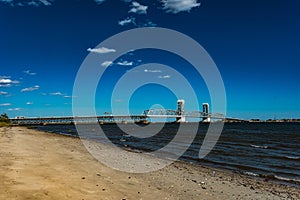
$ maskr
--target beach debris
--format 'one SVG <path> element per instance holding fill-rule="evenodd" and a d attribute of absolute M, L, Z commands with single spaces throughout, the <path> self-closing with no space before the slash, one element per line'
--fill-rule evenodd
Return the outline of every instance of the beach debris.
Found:
<path fill-rule="evenodd" d="M 213 177 L 217 176 L 216 175 L 216 171 L 211 172 L 213 173 Z"/>

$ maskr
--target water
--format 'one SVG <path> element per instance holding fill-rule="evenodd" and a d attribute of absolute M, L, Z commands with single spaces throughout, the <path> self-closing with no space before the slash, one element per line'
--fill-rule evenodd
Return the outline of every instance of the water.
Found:
<path fill-rule="evenodd" d="M 225 125 L 220 138 L 217 144 L 211 152 L 203 159 L 198 159 L 198 153 L 209 124 L 199 124 L 198 132 L 192 144 L 185 144 L 184 141 L 179 145 L 189 145 L 188 149 L 180 159 L 184 161 L 209 166 L 230 170 L 247 175 L 261 177 L 273 180 L 300 185 L 300 123 L 229 123 Z M 128 148 L 140 151 L 152 152 L 161 148 L 168 144 L 174 137 L 178 129 L 179 124 L 166 124 L 162 130 L 155 136 L 143 139 L 131 136 L 121 131 L 116 124 L 106 124 L 101 126 L 108 138 L 115 144 L 123 148 Z M 36 126 L 33 128 L 49 132 L 77 136 L 75 125 L 49 125 L 47 126 Z M 91 125 L 84 127 L 87 137 L 92 136 L 93 139 L 100 142 L 104 141 L 102 137 L 95 134 L 95 128 Z M 127 133 L 135 132 L 132 124 L 124 125 Z M 183 124 L 184 130 L 189 131 L 190 124 Z"/>

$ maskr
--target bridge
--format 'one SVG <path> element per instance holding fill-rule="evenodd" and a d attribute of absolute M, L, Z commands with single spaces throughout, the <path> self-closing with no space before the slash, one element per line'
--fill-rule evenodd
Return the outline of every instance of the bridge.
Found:
<path fill-rule="evenodd" d="M 202 105 L 203 111 L 184 111 L 184 100 L 178 100 L 177 105 L 177 110 L 165 109 L 152 109 L 146 110 L 140 115 L 131 115 L 127 116 L 123 115 L 109 115 L 95 116 L 61 117 L 41 117 L 31 118 L 19 117 L 11 119 L 12 124 L 25 125 L 50 124 L 68 124 L 91 123 L 126 123 L 130 122 L 135 123 L 146 123 L 150 121 L 155 118 L 162 118 L 160 119 L 169 118 L 173 118 L 179 123 L 186 122 L 186 118 L 195 118 L 200 120 L 198 121 L 209 122 L 213 119 L 225 120 L 225 116 L 223 114 L 215 113 L 209 113 L 209 104 L 205 103 Z"/>

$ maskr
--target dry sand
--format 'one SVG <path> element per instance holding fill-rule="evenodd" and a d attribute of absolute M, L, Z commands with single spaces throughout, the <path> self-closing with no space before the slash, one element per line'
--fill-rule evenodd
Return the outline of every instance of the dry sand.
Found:
<path fill-rule="evenodd" d="M 177 162 L 161 170 L 145 174 L 132 174 L 114 170 L 105 166 L 93 158 L 86 150 L 78 138 L 74 138 L 32 130 L 22 127 L 5 127 L 0 129 L 0 199 L 92 199 L 116 199 L 116 200 L 127 199 L 215 199 L 300 199 L 300 189 L 295 187 L 282 185 L 268 181 L 259 180 L 237 174 L 229 173 L 214 169 Z"/>

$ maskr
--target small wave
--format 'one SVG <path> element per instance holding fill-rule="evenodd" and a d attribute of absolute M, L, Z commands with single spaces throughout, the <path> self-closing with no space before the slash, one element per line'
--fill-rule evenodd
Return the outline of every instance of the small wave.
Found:
<path fill-rule="evenodd" d="M 250 145 L 251 147 L 258 148 L 267 149 L 268 147 L 269 146 L 264 146 L 254 145 Z"/>
<path fill-rule="evenodd" d="M 242 173 L 246 174 L 244 175 L 255 176 L 256 177 L 260 175 L 255 173 L 246 171 Z"/>
<path fill-rule="evenodd" d="M 300 183 L 300 180 L 299 179 L 295 179 L 291 178 L 283 177 L 275 175 L 274 178 L 278 179 L 278 180 L 290 182 Z"/>
<path fill-rule="evenodd" d="M 300 160 L 300 157 L 292 156 L 287 156 L 284 158 L 295 160 Z"/>

